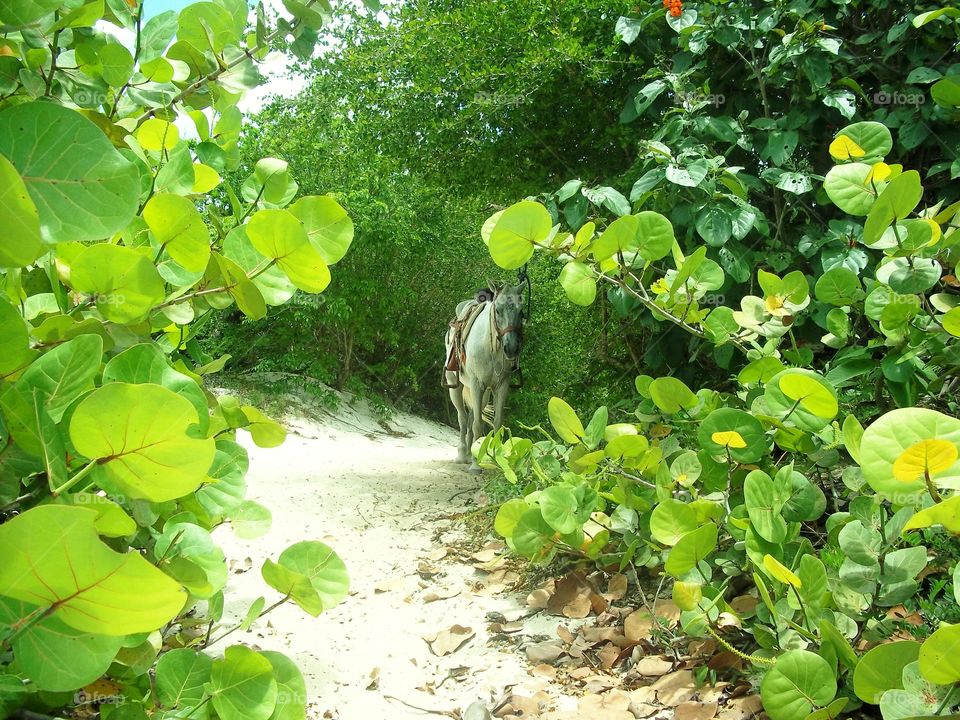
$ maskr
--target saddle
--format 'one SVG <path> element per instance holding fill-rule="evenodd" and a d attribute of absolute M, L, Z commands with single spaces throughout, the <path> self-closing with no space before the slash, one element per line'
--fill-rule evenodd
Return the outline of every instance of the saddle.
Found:
<path fill-rule="evenodd" d="M 446 371 L 459 372 L 465 360 L 465 342 L 470 332 L 485 304 L 474 299 L 460 304 L 457 309 L 456 317 L 449 324 L 453 331 L 453 337 L 450 350 L 445 367 Z"/>

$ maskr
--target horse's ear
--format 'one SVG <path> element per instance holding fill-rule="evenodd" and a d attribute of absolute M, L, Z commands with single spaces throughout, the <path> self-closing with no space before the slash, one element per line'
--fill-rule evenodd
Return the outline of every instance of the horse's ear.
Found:
<path fill-rule="evenodd" d="M 491 289 L 495 293 L 499 293 L 502 289 L 502 283 L 498 281 L 494 281 L 489 279 L 487 281 L 487 287 Z"/>

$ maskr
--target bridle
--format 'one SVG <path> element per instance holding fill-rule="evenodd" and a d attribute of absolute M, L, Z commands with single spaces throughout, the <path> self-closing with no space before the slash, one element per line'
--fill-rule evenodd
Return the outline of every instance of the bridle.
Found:
<path fill-rule="evenodd" d="M 522 345 L 523 333 L 522 325 L 511 325 L 505 328 L 501 328 L 497 325 L 496 302 L 496 295 L 490 307 L 491 317 L 491 335 L 496 339 L 496 346 L 502 349 L 504 336 L 514 332 L 518 334 L 518 340 Z"/>

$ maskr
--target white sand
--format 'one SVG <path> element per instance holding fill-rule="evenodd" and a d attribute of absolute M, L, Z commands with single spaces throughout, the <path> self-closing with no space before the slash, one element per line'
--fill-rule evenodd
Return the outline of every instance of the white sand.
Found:
<path fill-rule="evenodd" d="M 277 449 L 259 449 L 242 433 L 241 440 L 250 451 L 248 497 L 271 508 L 274 526 L 266 536 L 252 541 L 237 540 L 226 526 L 216 535 L 235 571 L 230 575 L 227 615 L 240 618 L 254 599 L 264 594 L 268 605 L 279 598 L 259 577 L 264 558 L 276 558 L 286 546 L 303 539 L 319 539 L 331 545 L 344 560 L 351 575 L 351 595 L 339 606 L 314 619 L 292 604 L 284 605 L 256 623 L 250 633 L 237 632 L 230 638 L 289 654 L 300 665 L 308 685 L 308 717 L 377 720 L 431 717 L 399 701 L 447 715 L 481 699 L 490 707 L 508 686 L 529 679 L 526 659 L 512 649 L 487 644 L 487 611 L 499 611 L 511 619 L 527 612 L 520 598 L 505 593 L 491 597 L 474 594 L 469 587 L 483 576 L 465 562 L 450 558 L 430 562 L 429 554 L 462 537 L 458 524 L 441 517 L 465 508 L 482 481 L 452 462 L 455 456 L 454 430 L 403 413 L 390 418 L 389 428 L 411 435 L 402 438 L 384 431 L 364 402 L 346 403 L 324 422 L 288 420 L 289 439 Z M 445 658 L 433 655 L 423 637 L 456 624 L 472 628 L 477 636 Z M 557 619 L 531 618 L 523 632 L 552 632 Z M 463 589 L 457 597 L 425 604 L 424 595 L 445 588 Z M 440 568 L 439 574 L 424 580 L 416 571 L 422 559 Z M 377 592 L 374 586 L 390 580 L 387 592 Z M 371 673 L 379 675 L 379 684 L 371 687 Z M 437 686 L 433 694 L 424 690 L 429 682 Z"/>

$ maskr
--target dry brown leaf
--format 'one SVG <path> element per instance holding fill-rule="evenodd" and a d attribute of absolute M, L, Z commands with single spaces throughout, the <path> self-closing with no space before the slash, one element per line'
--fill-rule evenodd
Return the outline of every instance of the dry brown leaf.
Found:
<path fill-rule="evenodd" d="M 589 615 L 592 609 L 592 605 L 591 600 L 588 594 L 584 593 L 576 597 L 570 602 L 565 605 L 562 610 L 562 614 L 566 617 L 573 619 L 585 618 Z"/>
<path fill-rule="evenodd" d="M 662 676 L 650 686 L 656 691 L 659 702 L 668 707 L 674 707 L 691 699 L 696 692 L 696 683 L 692 672 L 688 670 L 682 670 Z"/>
<path fill-rule="evenodd" d="M 719 705 L 715 702 L 709 702 L 687 701 L 677 706 L 675 710 L 674 720 L 709 720 L 716 715 Z"/>
<path fill-rule="evenodd" d="M 729 604 L 733 611 L 740 615 L 748 614 L 753 612 L 759 602 L 758 598 L 751 595 L 742 595 L 732 599 Z"/>
<path fill-rule="evenodd" d="M 497 550 L 492 548 L 488 548 L 472 555 L 472 558 L 479 563 L 487 563 L 493 560 L 497 557 Z"/>
<path fill-rule="evenodd" d="M 631 691 L 629 693 L 632 703 L 647 704 L 653 704 L 656 700 L 656 692 L 651 686 L 644 686 Z"/>
<path fill-rule="evenodd" d="M 424 604 L 441 600 L 449 599 L 460 595 L 462 591 L 460 588 L 438 588 L 422 595 L 421 599 Z"/>
<path fill-rule="evenodd" d="M 525 651 L 529 661 L 535 663 L 549 663 L 555 661 L 565 650 L 559 641 L 550 640 L 544 642 L 531 644 L 526 646 Z"/>
<path fill-rule="evenodd" d="M 526 602 L 528 606 L 539 609 L 547 609 L 550 596 L 550 592 L 544 588 L 540 588 L 531 592 L 527 597 Z"/>
<path fill-rule="evenodd" d="M 603 668 L 607 670 L 612 668 L 620 655 L 620 649 L 612 643 L 608 643 L 598 652 L 598 658 Z"/>
<path fill-rule="evenodd" d="M 433 561 L 437 561 L 447 556 L 450 552 L 450 548 L 445 547 L 441 547 L 434 550 L 427 554 L 427 559 Z"/>
<path fill-rule="evenodd" d="M 379 687 L 380 671 L 380 667 L 374 667 L 369 674 L 369 682 L 365 689 L 369 690 L 377 690 Z"/>
<path fill-rule="evenodd" d="M 711 686 L 700 688 L 699 697 L 702 702 L 718 702 L 724 695 L 726 688 L 730 686 L 730 683 L 721 681 Z"/>
<path fill-rule="evenodd" d="M 438 632 L 432 639 L 424 638 L 428 643 L 432 652 L 438 656 L 445 656 L 455 651 L 461 647 L 475 635 L 474 631 L 470 628 L 455 624 L 448 629 Z"/>
<path fill-rule="evenodd" d="M 564 608 L 584 592 L 585 588 L 581 583 L 580 578 L 573 573 L 571 573 L 556 582 L 555 589 L 548 602 L 547 609 L 552 613 L 558 615 L 562 614 Z"/>
<path fill-rule="evenodd" d="M 673 668 L 673 664 L 669 661 L 657 656 L 648 656 L 643 658 L 633 666 L 633 670 L 639 675 L 649 677 L 658 677 L 670 672 Z"/>
<path fill-rule="evenodd" d="M 718 718 L 722 718 L 722 720 L 747 720 L 762 712 L 762 705 L 759 695 L 748 695 L 744 697 L 731 699 L 724 708 L 719 711 Z"/>
<path fill-rule="evenodd" d="M 734 614 L 727 612 L 721 612 L 717 621 L 717 625 L 722 628 L 734 627 L 738 628 L 741 627 L 740 619 Z"/>
<path fill-rule="evenodd" d="M 557 636 L 566 643 L 569 644 L 573 643 L 575 639 L 575 635 L 564 625 L 561 624 L 557 626 L 556 633 Z"/>
<path fill-rule="evenodd" d="M 379 593 L 388 592 L 403 589 L 406 583 L 406 577 L 398 577 L 396 578 L 386 579 L 379 582 L 374 585 L 374 592 Z"/>
<path fill-rule="evenodd" d="M 426 561 L 421 560 L 418 564 L 417 569 L 418 574 L 423 578 L 429 578 L 439 573 L 440 569 L 436 566 Z"/>
<path fill-rule="evenodd" d="M 569 677 L 576 679 L 583 679 L 589 677 L 593 672 L 592 668 L 586 667 L 579 667 L 569 672 Z"/>
<path fill-rule="evenodd" d="M 653 624 L 652 618 L 646 610 L 636 610 L 626 617 L 624 624 L 624 634 L 629 641 L 637 642 L 648 637 L 652 628 Z"/>
<path fill-rule="evenodd" d="M 555 678 L 557 673 L 556 669 L 552 666 L 544 663 L 537 665 L 530 669 L 530 674 L 536 677 L 541 677 L 551 679 Z"/>
<path fill-rule="evenodd" d="M 503 623 L 496 622 L 489 625 L 488 629 L 491 634 L 512 634 L 521 631 L 524 626 L 522 622 L 518 621 Z"/>
<path fill-rule="evenodd" d="M 743 667 L 743 660 L 735 654 L 729 651 L 724 650 L 712 656 L 708 662 L 708 667 L 713 670 L 740 669 Z"/>
<path fill-rule="evenodd" d="M 626 595 L 628 585 L 626 576 L 622 574 L 617 573 L 610 578 L 605 596 L 609 601 L 617 601 L 623 599 Z"/>
<path fill-rule="evenodd" d="M 657 713 L 661 708 L 659 705 L 646 703 L 640 703 L 635 701 L 630 704 L 629 710 L 635 718 L 647 718 Z"/>
<path fill-rule="evenodd" d="M 671 600 L 667 599 L 656 599 L 654 607 L 654 612 L 658 617 L 666 620 L 668 625 L 672 627 L 679 623 L 681 612 L 680 608 Z"/>
<path fill-rule="evenodd" d="M 634 720 L 635 716 L 630 711 L 630 696 L 623 692 L 616 689 L 602 694 L 592 694 L 586 695 L 579 700 L 578 707 L 579 717 L 583 720 Z"/>
<path fill-rule="evenodd" d="M 589 598 L 592 610 L 596 615 L 600 615 L 605 612 L 609 604 L 608 600 L 603 596 L 595 593 L 591 591 L 589 594 Z"/>

